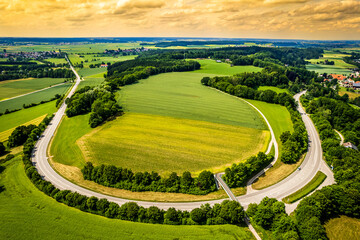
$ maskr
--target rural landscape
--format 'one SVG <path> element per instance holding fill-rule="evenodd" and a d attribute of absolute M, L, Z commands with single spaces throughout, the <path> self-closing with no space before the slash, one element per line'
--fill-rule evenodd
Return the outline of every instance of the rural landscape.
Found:
<path fill-rule="evenodd" d="M 0 1 L 0 115 L 0 239 L 206 239 L 325 240 L 360 239 L 360 37 L 360 1 L 243 1 L 151 1 L 145 0 L 100 2 L 96 1 Z"/>

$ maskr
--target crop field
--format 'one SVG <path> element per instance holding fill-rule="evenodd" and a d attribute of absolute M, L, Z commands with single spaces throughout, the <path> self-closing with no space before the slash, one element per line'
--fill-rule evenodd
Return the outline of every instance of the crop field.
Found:
<path fill-rule="evenodd" d="M 155 171 L 167 175 L 174 171 L 181 173 L 184 171 L 199 172 L 204 169 L 208 169 L 217 172 L 221 171 L 228 167 L 233 163 L 237 163 L 264 150 L 264 143 L 268 142 L 269 136 L 269 132 L 250 128 L 183 119 L 141 114 L 127 113 L 122 116 L 85 136 L 78 141 L 79 146 L 83 150 L 86 160 L 89 160 L 97 165 L 102 163 L 128 167 L 136 171 Z"/>
<path fill-rule="evenodd" d="M 346 216 L 339 216 L 341 217 L 331 219 L 325 224 L 326 232 L 327 235 L 330 240 L 343 240 L 356 239 L 360 239 L 360 220 L 355 218 L 351 218 Z"/>
<path fill-rule="evenodd" d="M 48 100 L 52 98 L 57 94 L 62 94 L 66 93 L 66 92 L 72 84 L 71 83 L 67 83 L 62 85 L 61 85 L 50 88 L 43 91 L 38 92 L 12 99 L 6 101 L 0 102 L 0 112 L 5 112 L 6 109 L 12 110 L 15 109 L 21 109 L 23 106 L 23 104 L 37 103 Z"/>
<path fill-rule="evenodd" d="M 45 88 L 49 87 L 56 84 L 63 83 L 65 79 L 63 78 L 31 78 L 27 79 L 11 80 L 1 81 L 0 84 L 0 100 L 11 98 L 20 95 L 28 93 Z"/>
<path fill-rule="evenodd" d="M 47 114 L 51 114 L 56 111 L 55 102 L 56 101 L 52 101 L 47 103 L 41 104 L 37 106 L 25 109 L 19 111 L 4 115 L 0 116 L 0 140 L 6 138 L 11 134 L 12 130 L 18 126 L 22 125 L 33 124 L 38 124 Z"/>
<path fill-rule="evenodd" d="M 173 226 L 167 225 L 135 223 L 116 219 L 110 219 L 92 214 L 81 212 L 80 210 L 66 206 L 57 202 L 53 199 L 40 192 L 30 181 L 25 174 L 21 158 L 18 157 L 5 164 L 5 169 L 0 175 L 0 185 L 4 187 L 4 191 L 0 192 L 0 213 L 2 217 L 0 220 L 1 231 L 0 232 L 0 239 L 59 239 L 117 239 L 120 235 L 122 239 L 144 239 L 144 235 L 148 239 L 209 239 L 213 238 L 220 239 L 254 239 L 248 228 L 231 225 L 209 226 Z"/>
<path fill-rule="evenodd" d="M 287 89 L 282 89 L 277 87 L 269 86 L 261 86 L 257 89 L 260 90 L 264 91 L 267 90 L 271 90 L 277 93 L 282 93 L 284 92 L 290 94 L 289 90 Z"/>
<path fill-rule="evenodd" d="M 260 129 L 266 129 L 267 127 L 259 114 L 252 107 L 240 100 L 200 84 L 202 77 L 212 75 L 188 72 L 186 73 L 169 73 L 157 75 L 144 80 L 139 81 L 139 83 L 123 87 L 119 93 L 119 101 L 126 112 L 142 113 L 149 114 L 204 121 Z"/>
<path fill-rule="evenodd" d="M 252 66 L 235 66 L 231 67 L 230 64 L 226 63 L 217 63 L 216 61 L 212 60 L 203 60 L 193 59 L 196 61 L 200 63 L 202 67 L 198 70 L 192 72 L 197 73 L 205 73 L 209 74 L 226 75 L 233 75 L 238 73 L 247 72 L 258 72 L 262 70 L 263 69 L 258 67 Z"/>
<path fill-rule="evenodd" d="M 314 59 L 306 60 L 312 63 L 307 65 L 306 66 L 307 70 L 314 71 L 318 73 L 338 74 L 342 74 L 346 75 L 351 73 L 352 71 L 348 69 L 356 68 L 355 66 L 347 63 L 342 60 L 342 58 L 350 55 L 336 53 L 328 51 L 325 51 L 322 58 L 318 59 Z M 334 61 L 335 65 L 316 64 L 326 60 L 333 61 Z"/>

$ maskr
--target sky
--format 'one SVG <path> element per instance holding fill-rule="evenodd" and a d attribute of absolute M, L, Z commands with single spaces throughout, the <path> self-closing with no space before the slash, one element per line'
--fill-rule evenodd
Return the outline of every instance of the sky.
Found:
<path fill-rule="evenodd" d="M 142 0 L 5 0 L 0 0 L 0 37 L 204 37 L 239 38 L 267 38 L 290 39 L 331 40 L 360 40 L 360 0 L 343 1 L 327 0 L 162 0 L 156 1 Z"/>

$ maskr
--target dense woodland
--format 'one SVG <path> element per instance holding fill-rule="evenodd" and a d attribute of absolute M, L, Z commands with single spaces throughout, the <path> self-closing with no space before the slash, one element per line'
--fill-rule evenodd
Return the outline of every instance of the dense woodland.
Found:
<path fill-rule="evenodd" d="M 89 121 L 89 125 L 93 128 L 99 125 L 105 121 L 118 114 L 122 112 L 121 108 L 116 101 L 114 93 L 110 89 L 105 86 L 97 87 L 91 87 L 87 86 L 78 90 L 77 90 L 71 98 L 67 98 L 65 101 L 67 105 L 66 114 L 69 117 L 84 114 L 91 112 Z"/>
<path fill-rule="evenodd" d="M 190 172 L 186 171 L 180 177 L 174 172 L 167 178 L 161 177 L 157 172 L 138 172 L 134 173 L 131 169 L 116 167 L 112 165 L 102 165 L 94 167 L 89 161 L 82 170 L 83 175 L 85 180 L 90 180 L 105 186 L 129 190 L 136 192 L 146 191 L 182 193 L 200 195 L 204 195 L 217 190 L 213 174 L 209 171 L 202 171 L 197 178 L 193 178 Z"/>

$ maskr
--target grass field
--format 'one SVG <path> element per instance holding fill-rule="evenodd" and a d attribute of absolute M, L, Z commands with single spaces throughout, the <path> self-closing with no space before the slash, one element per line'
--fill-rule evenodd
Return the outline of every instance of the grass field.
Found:
<path fill-rule="evenodd" d="M 6 99 L 38 90 L 49 87 L 56 84 L 63 83 L 65 79 L 63 78 L 28 78 L 30 79 L 9 80 L 0 82 L 0 100 Z"/>
<path fill-rule="evenodd" d="M 346 75 L 351 73 L 352 71 L 348 69 L 356 68 L 355 66 L 347 63 L 342 60 L 344 56 L 350 56 L 345 54 L 341 54 L 325 50 L 322 58 L 318 59 L 314 59 L 306 60 L 312 63 L 306 66 L 307 70 L 318 72 L 316 73 L 340 74 L 344 74 Z M 333 61 L 334 61 L 335 65 L 316 64 L 326 60 Z"/>
<path fill-rule="evenodd" d="M 59 64 L 64 64 L 68 62 L 64 59 L 66 58 L 48 58 L 50 59 L 46 59 L 44 60 L 48 61 L 52 63 Z"/>
<path fill-rule="evenodd" d="M 38 103 L 42 101 L 48 100 L 52 98 L 57 94 L 62 94 L 66 93 L 66 92 L 72 84 L 71 83 L 67 83 L 62 85 L 53 87 L 45 90 L 16 98 L 1 102 L 0 103 L 0 112 L 5 112 L 6 109 L 12 110 L 15 109 L 21 109 L 23 106 L 23 104 Z"/>
<path fill-rule="evenodd" d="M 224 170 L 233 163 L 237 163 L 265 149 L 263 144 L 269 141 L 269 132 L 255 129 L 220 124 L 216 124 L 208 122 L 141 114 L 127 113 L 126 114 L 85 136 L 78 141 L 79 146 L 82 148 L 87 160 L 89 160 L 97 165 L 102 164 L 112 164 L 118 166 L 126 166 L 135 171 L 156 171 L 163 175 L 167 175 L 174 171 L 180 173 L 184 171 L 199 172 L 204 169 L 208 169 L 214 172 L 219 172 Z"/>
<path fill-rule="evenodd" d="M 354 99 L 360 96 L 360 95 L 359 91 L 354 92 L 346 91 L 346 88 L 344 87 L 340 87 L 339 93 L 337 93 L 341 96 L 345 95 L 343 94 L 348 94 L 348 95 L 350 99 Z"/>
<path fill-rule="evenodd" d="M 341 217 L 331 219 L 325 224 L 326 232 L 327 235 L 330 240 L 350 240 L 360 239 L 360 220 L 358 219 L 352 218 L 345 216 L 339 216 Z"/>
<path fill-rule="evenodd" d="M 126 112 L 130 112 L 141 113 L 182 118 L 205 121 L 216 123 L 232 125 L 260 129 L 266 129 L 266 125 L 261 117 L 252 107 L 238 99 L 228 95 L 223 94 L 213 89 L 201 85 L 200 81 L 203 76 L 209 76 L 209 74 L 185 73 L 169 73 L 165 74 L 157 75 L 144 80 L 139 81 L 139 83 L 123 87 L 119 93 L 119 101 Z"/>
<path fill-rule="evenodd" d="M 222 75 L 233 75 L 238 73 L 247 72 L 258 72 L 262 70 L 262 68 L 260 68 L 253 66 L 235 66 L 231 67 L 230 64 L 226 63 L 218 63 L 214 60 L 203 60 L 193 59 L 196 61 L 200 63 L 202 67 L 198 70 L 192 72 L 197 73 L 204 73 Z"/>
<path fill-rule="evenodd" d="M 0 214 L 2 217 L 0 220 L 1 231 L 0 232 L 0 239 L 67 239 L 135 239 L 210 239 L 214 238 L 219 239 L 254 239 L 252 235 L 247 228 L 230 225 L 212 226 L 179 226 L 157 225 L 136 223 L 107 218 L 87 213 L 82 212 L 59 203 L 44 194 L 34 187 L 25 175 L 23 166 L 19 157 L 5 164 L 6 170 L 0 174 L 0 185 L 4 186 L 5 190 L 0 193 Z"/>
<path fill-rule="evenodd" d="M 290 94 L 289 90 L 287 89 L 282 89 L 277 87 L 269 86 L 261 86 L 257 89 L 260 90 L 264 91 L 267 90 L 271 90 L 277 93 L 282 93 L 284 92 Z"/>
<path fill-rule="evenodd" d="M 283 202 L 288 203 L 293 203 L 309 194 L 317 188 L 326 178 L 327 177 L 323 172 L 319 171 L 309 183 L 299 190 L 292 194 L 282 199 Z"/>
<path fill-rule="evenodd" d="M 79 69 L 78 72 L 79 75 L 85 77 L 93 75 L 102 74 L 102 75 L 107 72 L 107 68 L 81 68 L 83 69 Z"/>
<path fill-rule="evenodd" d="M 50 114 L 56 111 L 55 102 L 56 101 L 52 101 L 47 103 L 41 104 L 37 106 L 25 109 L 23 109 L 19 111 L 4 115 L 0 116 L 0 133 L 7 130 L 18 126 L 26 123 L 46 114 Z"/>

